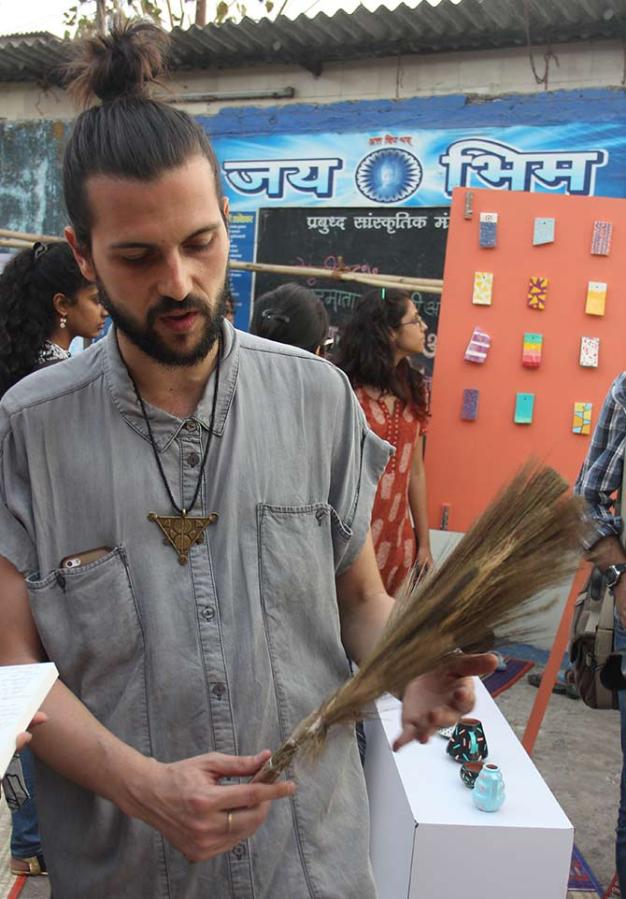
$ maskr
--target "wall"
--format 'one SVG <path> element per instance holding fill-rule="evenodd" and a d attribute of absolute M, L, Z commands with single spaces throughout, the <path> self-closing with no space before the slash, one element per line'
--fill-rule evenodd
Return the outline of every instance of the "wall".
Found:
<path fill-rule="evenodd" d="M 2 228 L 59 234 L 67 221 L 62 197 L 61 164 L 65 135 L 65 125 L 61 122 L 43 120 L 18 123 L 0 123 L 0 220 Z"/>
<path fill-rule="evenodd" d="M 401 229 L 418 237 L 427 220 L 418 213 L 406 214 L 411 207 L 441 208 L 449 204 L 453 187 L 464 186 L 622 196 L 626 195 L 626 93 L 622 90 L 599 89 L 510 95 L 484 99 L 462 95 L 369 100 L 324 104 L 302 103 L 272 107 L 232 106 L 197 119 L 210 134 L 223 170 L 223 183 L 235 217 L 231 223 L 232 259 L 255 260 L 256 227 L 260 210 L 307 207 L 307 226 L 328 235 L 328 207 L 335 207 L 334 236 L 344 238 L 342 208 L 364 207 L 363 228 L 387 228 L 393 243 L 402 243 Z M 60 234 L 66 221 L 61 188 L 61 158 L 69 125 L 60 120 L 0 122 L 0 224 L 15 230 Z M 255 289 L 252 275 L 233 272 L 231 282 L 237 305 L 236 325 L 247 329 Z M 428 371 L 436 350 L 438 298 L 415 296 L 429 322 Z M 415 269 L 414 261 L 389 273 L 442 277 L 443 270 Z M 398 184 L 384 183 L 389 163 L 398 174 Z M 344 291 L 332 301 L 344 305 L 355 300 Z M 437 218 L 437 228 L 447 228 L 446 216 Z M 343 260 L 350 267 L 359 262 L 357 257 Z M 559 176 L 546 182 L 547 171 Z M 367 239 L 381 233 L 372 229 Z"/>
<path fill-rule="evenodd" d="M 353 133 L 366 151 L 368 135 L 389 130 L 432 134 L 434 129 L 508 127 L 520 124 L 543 126 L 589 121 L 588 141 L 594 141 L 596 131 L 592 123 L 615 125 L 626 132 L 626 99 L 623 88 L 625 62 L 621 43 L 602 41 L 557 46 L 558 65 L 551 64 L 549 93 L 534 81 L 526 49 L 516 49 L 424 55 L 327 64 L 319 79 L 298 66 L 271 66 L 174 74 L 173 92 L 228 91 L 295 87 L 294 100 L 187 104 L 182 107 L 199 118 L 218 144 L 230 138 L 258 138 L 263 135 Z M 0 223 L 6 228 L 59 234 L 66 218 L 61 198 L 60 166 L 67 125 L 76 112 L 65 92 L 56 88 L 46 91 L 32 83 L 1 84 L 0 89 Z M 416 198 L 421 205 L 438 205 L 449 200 L 422 192 Z M 618 185 L 603 191 L 617 195 L 626 192 L 625 178 L 618 174 Z M 303 194 L 278 199 L 299 206 Z M 246 199 L 231 192 L 231 201 L 245 208 Z M 254 205 L 262 205 L 268 199 L 259 194 Z M 535 49 L 539 65 L 545 48 Z M 344 202 L 343 198 L 331 197 L 328 202 Z"/>
<path fill-rule="evenodd" d="M 597 178 L 584 192 L 618 196 L 626 195 L 626 93 L 622 90 L 599 89 L 583 91 L 559 91 L 481 99 L 464 95 L 396 100 L 385 99 L 325 104 L 299 103 L 288 106 L 231 106 L 198 119 L 212 136 L 221 161 L 242 159 L 307 158 L 321 154 L 338 158 L 344 162 L 335 182 L 338 190 L 322 199 L 310 191 L 293 189 L 272 198 L 264 188 L 252 192 L 231 190 L 227 183 L 233 207 L 246 211 L 272 205 L 364 205 L 364 198 L 355 188 L 355 172 L 359 163 L 372 149 L 373 135 L 391 137 L 396 141 L 410 136 L 410 145 L 400 144 L 417 156 L 424 173 L 419 186 L 401 205 L 437 206 L 451 202 L 440 157 L 452 141 L 462 137 L 500 139 L 523 151 L 541 152 L 599 150 L 606 155 L 606 163 L 597 168 Z M 67 126 L 60 118 L 37 121 L 0 122 L 0 221 L 5 228 L 58 233 L 65 222 L 60 185 L 60 165 Z M 454 183 L 487 186 L 479 170 L 464 173 L 471 179 Z M 521 189 L 514 183 L 499 186 Z M 365 204 L 380 205 L 368 199 Z"/>
<path fill-rule="evenodd" d="M 544 93 L 544 86 L 537 84 L 531 70 L 528 51 L 522 47 L 499 50 L 435 54 L 327 63 L 318 79 L 299 66 L 265 65 L 245 68 L 173 73 L 172 86 L 175 93 L 274 89 L 290 86 L 295 89 L 295 99 L 254 101 L 259 108 L 306 103 L 328 104 L 343 101 L 407 98 L 464 94 L 483 97 L 516 93 Z M 625 71 L 623 45 L 615 40 L 559 45 L 554 50 L 558 62 L 550 63 L 549 90 L 576 90 L 605 87 L 623 88 Z M 0 117 L 9 121 L 35 119 L 72 119 L 75 109 L 65 92 L 57 88 L 45 91 L 35 83 L 0 83 Z M 194 103 L 182 106 L 193 115 L 213 114 L 237 104 L 231 103 Z M 543 73 L 543 59 L 546 48 L 538 47 L 533 50 L 538 70 Z"/>

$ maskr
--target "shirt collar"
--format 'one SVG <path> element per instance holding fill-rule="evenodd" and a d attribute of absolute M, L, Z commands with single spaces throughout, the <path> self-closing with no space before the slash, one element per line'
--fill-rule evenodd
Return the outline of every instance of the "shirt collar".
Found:
<path fill-rule="evenodd" d="M 111 328 L 105 339 L 104 368 L 106 381 L 114 403 L 129 426 L 149 442 L 150 438 L 129 374 L 120 354 L 114 328 Z M 220 366 L 219 384 L 213 433 L 218 436 L 222 436 L 235 392 L 239 366 L 239 343 L 236 331 L 229 322 L 224 320 L 222 330 L 222 356 Z M 204 392 L 193 415 L 186 419 L 181 419 L 146 402 L 146 408 L 158 452 L 164 451 L 188 421 L 194 421 L 208 432 L 210 425 L 213 397 L 215 370 L 207 382 Z"/>

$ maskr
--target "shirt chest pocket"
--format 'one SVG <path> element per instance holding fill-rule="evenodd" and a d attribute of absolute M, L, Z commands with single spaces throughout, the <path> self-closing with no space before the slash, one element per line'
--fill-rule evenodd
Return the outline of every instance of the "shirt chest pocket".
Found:
<path fill-rule="evenodd" d="M 119 736 L 136 745 L 138 733 L 132 734 L 132 726 L 140 726 L 145 704 L 144 645 L 140 619 L 124 547 L 116 547 L 111 552 L 94 562 L 72 569 L 54 569 L 44 580 L 33 574 L 26 579 L 31 608 L 43 646 L 49 658 L 56 663 L 62 681 L 92 712 L 104 724 Z"/>
<path fill-rule="evenodd" d="M 271 589 L 276 601 L 285 601 L 291 604 L 315 594 L 317 586 L 330 587 L 334 600 L 334 585 L 335 557 L 341 557 L 346 543 L 352 535 L 351 531 L 341 520 L 333 507 L 324 502 L 300 506 L 258 504 L 257 509 L 262 590 Z"/>
<path fill-rule="evenodd" d="M 343 549 L 352 534 L 329 504 L 320 503 L 303 506 L 277 506 L 261 504 L 257 506 L 260 592 L 266 634 L 275 679 L 278 687 L 285 728 L 289 728 L 310 711 L 316 699 L 321 698 L 345 679 L 349 672 L 346 656 L 341 643 L 339 614 L 336 595 L 334 559 L 343 555 Z"/>

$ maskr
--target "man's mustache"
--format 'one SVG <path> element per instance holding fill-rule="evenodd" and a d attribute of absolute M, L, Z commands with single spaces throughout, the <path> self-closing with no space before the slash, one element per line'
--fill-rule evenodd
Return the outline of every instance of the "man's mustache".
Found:
<path fill-rule="evenodd" d="M 153 324 L 159 316 L 175 313 L 188 312 L 194 310 L 206 315 L 208 314 L 207 306 L 205 302 L 190 294 L 181 301 L 178 301 L 166 296 L 162 297 L 156 305 L 150 309 L 147 318 L 149 324 Z"/>

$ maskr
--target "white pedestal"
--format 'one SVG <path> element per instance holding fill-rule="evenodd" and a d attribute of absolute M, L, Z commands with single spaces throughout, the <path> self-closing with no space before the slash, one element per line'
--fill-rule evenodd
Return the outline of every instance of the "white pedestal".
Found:
<path fill-rule="evenodd" d="M 400 703 L 387 696 L 377 703 L 378 717 L 366 723 L 368 745 L 365 770 L 370 804 L 372 863 L 380 899 L 441 899 L 446 896 L 477 899 L 565 899 L 573 840 L 573 827 L 483 685 L 476 680 L 477 702 L 472 714 L 483 722 L 491 760 L 500 766 L 505 780 L 506 802 L 497 813 L 480 812 L 472 803 L 472 791 L 465 787 L 459 776 L 460 766 L 445 754 L 446 741 L 436 734 L 427 745 L 411 744 L 394 755 L 389 746 L 400 731 Z"/>

